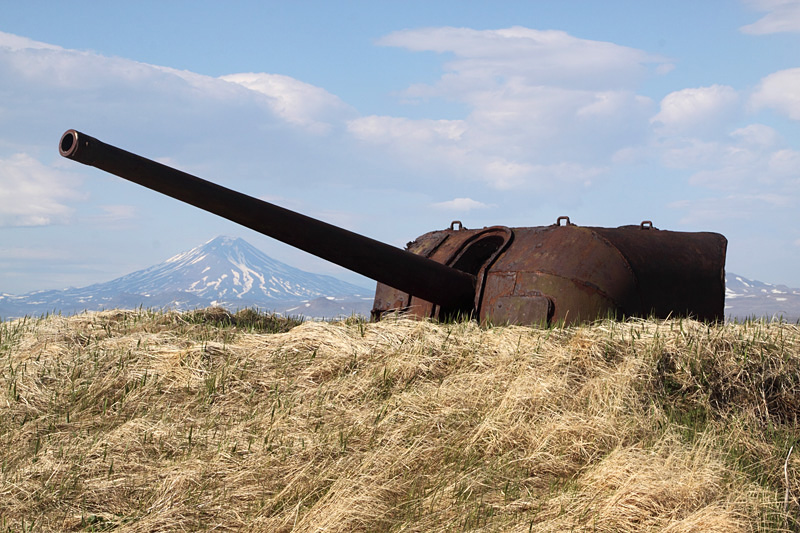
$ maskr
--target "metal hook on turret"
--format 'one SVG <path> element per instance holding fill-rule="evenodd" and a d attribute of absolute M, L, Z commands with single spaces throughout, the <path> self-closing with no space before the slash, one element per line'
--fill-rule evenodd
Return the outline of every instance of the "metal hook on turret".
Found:
<path fill-rule="evenodd" d="M 450 230 L 455 230 L 459 231 L 462 230 L 466 230 L 465 226 L 464 228 L 461 221 L 459 220 L 455 220 L 451 222 L 450 226 Z M 455 226 L 457 225 L 459 226 L 456 230 Z"/>

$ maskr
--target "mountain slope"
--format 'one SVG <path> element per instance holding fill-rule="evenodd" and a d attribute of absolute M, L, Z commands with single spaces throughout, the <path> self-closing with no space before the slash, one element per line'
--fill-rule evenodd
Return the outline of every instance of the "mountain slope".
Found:
<path fill-rule="evenodd" d="M 344 282 L 332 277 L 309 273 L 274 260 L 242 239 L 227 237 L 218 237 L 201 246 L 167 259 L 164 263 L 124 276 L 106 284 L 104 288 L 118 293 L 133 292 L 140 294 L 165 293 L 175 291 L 188 292 L 200 298 L 232 303 L 244 301 L 276 301 L 299 300 L 324 296 L 371 296 L 372 291 Z"/>
<path fill-rule="evenodd" d="M 292 309 L 305 316 L 318 316 L 310 312 L 341 310 L 333 315 L 357 313 L 368 314 L 375 291 L 347 283 L 330 276 L 309 273 L 274 260 L 242 239 L 221 236 L 193 249 L 176 255 L 161 263 L 107 282 L 80 288 L 35 292 L 20 296 L 0 295 L 0 315 L 4 318 L 58 311 L 66 314 L 87 310 L 140 307 L 186 309 L 216 305 L 232 309 L 251 307 L 281 311 Z"/>
<path fill-rule="evenodd" d="M 800 289 L 788 287 L 784 285 L 776 285 L 748 279 L 728 271 L 726 278 L 725 312 L 726 318 L 733 318 L 742 319 L 755 317 L 776 318 L 782 318 L 791 322 L 800 320 Z"/>

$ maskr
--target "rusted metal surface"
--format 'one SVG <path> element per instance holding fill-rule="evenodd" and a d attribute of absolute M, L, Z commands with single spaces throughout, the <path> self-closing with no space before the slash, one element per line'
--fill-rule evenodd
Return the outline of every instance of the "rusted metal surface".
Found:
<path fill-rule="evenodd" d="M 435 260 L 458 266 L 458 257 L 464 257 L 466 248 L 486 237 L 503 236 L 496 249 L 477 270 L 468 270 L 477 277 L 474 313 L 482 322 L 527 324 L 578 323 L 606 316 L 690 316 L 702 320 L 721 320 L 724 316 L 724 270 L 727 241 L 722 235 L 707 232 L 693 233 L 657 230 L 649 220 L 638 225 L 615 228 L 581 227 L 570 222 L 568 217 L 561 217 L 551 226 L 523 228 L 485 228 L 481 230 L 444 230 L 425 234 L 409 245 L 409 251 L 424 251 Z M 408 294 L 400 294 L 379 284 L 373 315 L 379 316 L 388 310 L 402 308 L 414 316 L 440 318 L 447 317 L 447 310 Z"/>
<path fill-rule="evenodd" d="M 706 232 L 689 233 L 659 230 L 651 226 L 635 226 L 616 228 L 595 228 L 596 233 L 609 240 L 626 259 L 636 277 L 638 301 L 628 314 L 645 315 L 651 313 L 659 317 L 690 314 L 701 319 L 722 319 L 724 315 L 724 266 L 727 242 L 720 234 Z"/>
<path fill-rule="evenodd" d="M 422 318 L 446 319 L 465 314 L 486 323 L 548 324 L 585 322 L 604 316 L 690 316 L 702 320 L 721 320 L 724 316 L 724 272 L 727 241 L 722 235 L 706 232 L 692 233 L 657 230 L 650 221 L 617 228 L 583 227 L 572 223 L 568 217 L 561 217 L 551 226 L 516 228 L 497 226 L 469 230 L 456 220 L 447 229 L 430 232 L 409 243 L 405 251 L 245 195 L 106 144 L 71 129 L 61 138 L 60 151 L 63 156 L 101 169 L 216 214 L 328 260 L 378 281 L 372 315 L 375 320 L 395 311 Z"/>

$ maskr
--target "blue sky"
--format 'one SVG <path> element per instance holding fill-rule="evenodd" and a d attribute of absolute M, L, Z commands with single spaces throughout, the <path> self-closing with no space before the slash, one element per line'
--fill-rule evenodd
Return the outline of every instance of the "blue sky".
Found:
<path fill-rule="evenodd" d="M 246 193 L 399 246 L 421 234 L 460 220 L 468 227 L 549 225 L 563 214 L 579 225 L 616 226 L 650 220 L 660 229 L 722 232 L 729 240 L 727 270 L 766 282 L 800 285 L 800 2 L 780 0 L 640 2 L 426 2 L 4 2 L 0 33 L 0 292 L 13 294 L 106 281 L 163 260 L 221 234 L 243 237 L 275 258 L 307 270 L 330 274 L 367 286 L 368 282 L 325 262 L 203 212 L 58 156 L 57 143 L 64 130 L 74 128 L 105 141 Z"/>

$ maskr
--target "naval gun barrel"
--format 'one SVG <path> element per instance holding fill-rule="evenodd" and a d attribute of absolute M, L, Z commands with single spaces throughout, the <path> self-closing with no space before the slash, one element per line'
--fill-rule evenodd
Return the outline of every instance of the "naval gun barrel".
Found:
<path fill-rule="evenodd" d="M 474 276 L 424 257 L 249 196 L 102 142 L 86 134 L 70 129 L 62 135 L 59 145 L 60 154 L 69 159 L 97 168 L 220 216 L 394 288 L 449 309 L 471 310 L 474 306 L 476 280 Z"/>

